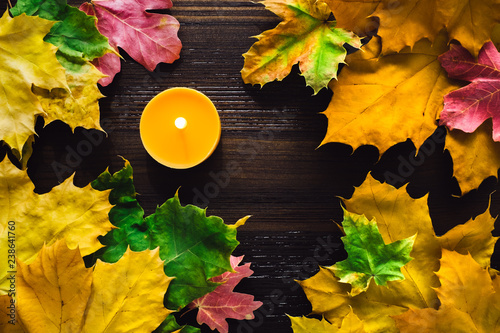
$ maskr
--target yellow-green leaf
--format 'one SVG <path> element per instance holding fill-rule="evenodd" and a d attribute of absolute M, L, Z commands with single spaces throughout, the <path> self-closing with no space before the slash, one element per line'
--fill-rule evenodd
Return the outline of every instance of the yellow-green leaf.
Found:
<path fill-rule="evenodd" d="M 9 239 L 14 239 L 16 256 L 20 260 L 27 263 L 32 262 L 44 244 L 49 245 L 53 244 L 56 240 L 64 238 L 71 249 L 78 247 L 83 255 L 87 255 L 96 251 L 102 246 L 97 239 L 98 236 L 103 235 L 113 228 L 107 215 L 112 207 L 108 201 L 109 191 L 99 191 L 92 189 L 90 185 L 80 188 L 73 185 L 73 177 L 69 178 L 46 194 L 38 194 L 34 192 L 34 186 L 26 172 L 18 169 L 6 158 L 0 165 L 0 252 L 7 254 L 10 247 Z M 0 294 L 4 294 L 8 291 L 7 271 L 16 269 L 5 265 L 0 265 Z"/>
<path fill-rule="evenodd" d="M 356 48 L 361 46 L 360 38 L 351 32 L 335 27 L 336 23 L 330 19 L 331 11 L 326 3 L 320 0 L 263 0 L 263 5 L 284 20 L 276 28 L 264 32 L 256 38 L 260 40 L 254 44 L 248 52 L 244 54 L 245 64 L 241 72 L 244 83 L 258 84 L 262 85 L 275 80 L 281 80 L 289 74 L 293 65 L 299 62 L 299 67 L 307 85 L 312 87 L 315 93 L 327 86 L 330 80 L 337 77 L 338 65 L 344 61 L 347 52 L 343 45 L 347 43 Z"/>
<path fill-rule="evenodd" d="M 70 126 L 72 130 L 79 126 L 88 129 L 95 129 L 102 130 L 99 121 L 99 99 L 103 97 L 97 86 L 97 82 L 105 76 L 92 65 L 88 63 L 82 65 L 82 71 L 78 73 L 67 72 L 67 80 L 70 90 L 58 89 L 47 90 L 34 86 L 33 91 L 40 101 L 45 112 L 45 125 L 55 120 L 61 120 Z"/>
<path fill-rule="evenodd" d="M 48 90 L 57 88 L 69 91 L 66 80 L 65 71 L 56 58 L 57 47 L 42 40 L 55 23 L 38 17 L 32 17 L 22 14 L 12 19 L 6 11 L 0 20 L 0 62 L 3 64 L 0 69 L 0 84 L 2 91 L 0 95 L 0 138 L 12 148 L 15 155 L 20 159 L 23 146 L 34 133 L 34 128 L 36 116 L 45 114 L 43 109 L 35 94 L 31 91 L 33 85 Z"/>

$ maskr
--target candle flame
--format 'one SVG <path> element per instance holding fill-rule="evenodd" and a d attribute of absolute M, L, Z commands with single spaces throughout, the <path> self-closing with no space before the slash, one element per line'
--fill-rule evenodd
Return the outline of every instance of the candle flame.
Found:
<path fill-rule="evenodd" d="M 185 118 L 181 117 L 179 117 L 175 119 L 175 126 L 179 129 L 183 129 L 187 126 L 187 122 Z"/>

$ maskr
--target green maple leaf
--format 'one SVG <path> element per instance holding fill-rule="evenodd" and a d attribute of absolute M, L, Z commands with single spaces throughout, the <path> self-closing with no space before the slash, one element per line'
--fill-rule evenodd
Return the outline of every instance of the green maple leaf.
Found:
<path fill-rule="evenodd" d="M 154 330 L 153 333 L 198 333 L 202 331 L 198 328 L 191 326 L 188 325 L 182 326 L 177 323 L 175 318 L 173 314 L 170 314 L 157 329 Z"/>
<path fill-rule="evenodd" d="M 351 284 L 352 288 L 351 293 L 353 296 L 367 290 L 372 277 L 377 285 L 386 285 L 387 281 L 403 280 L 404 276 L 401 271 L 402 267 L 412 260 L 410 253 L 412 249 L 416 235 L 405 239 L 399 240 L 386 245 L 374 219 L 370 221 L 363 215 L 358 215 L 344 210 L 344 220 L 342 223 L 346 236 L 341 237 L 348 255 L 347 259 L 337 263 L 329 268 L 343 282 Z"/>
<path fill-rule="evenodd" d="M 105 247 L 94 253 L 93 259 L 99 258 L 107 262 L 116 262 L 123 255 L 128 245 L 134 251 L 141 251 L 160 247 L 160 257 L 165 263 L 165 273 L 169 276 L 176 276 L 175 280 L 171 283 L 166 296 L 166 307 L 173 310 L 177 310 L 184 307 L 192 301 L 214 290 L 219 285 L 208 280 L 213 277 L 232 270 L 229 259 L 231 254 L 239 243 L 236 239 L 236 228 L 246 222 L 246 217 L 239 221 L 234 225 L 226 225 L 221 218 L 214 216 L 206 216 L 206 211 L 193 205 L 181 206 L 177 194 L 159 207 L 153 215 L 143 218 L 144 212 L 136 200 L 136 195 L 132 177 L 133 171 L 131 165 L 125 160 L 125 167 L 121 170 L 112 175 L 107 170 L 92 183 L 93 189 L 104 190 L 111 189 L 109 202 L 116 205 L 109 213 L 109 220 L 117 227 L 99 239 Z"/>
<path fill-rule="evenodd" d="M 71 71 L 80 72 L 80 67 L 84 65 L 84 60 L 90 61 L 94 59 L 102 56 L 106 53 L 114 51 L 109 44 L 108 39 L 97 30 L 95 23 L 95 18 L 87 15 L 78 9 L 67 4 L 66 0 L 18 0 L 17 4 L 10 11 L 13 16 L 17 16 L 24 13 L 30 16 L 38 16 L 45 19 L 53 21 L 57 21 L 47 35 L 44 40 L 58 47 L 59 49 L 57 55 L 58 59 L 65 68 Z"/>

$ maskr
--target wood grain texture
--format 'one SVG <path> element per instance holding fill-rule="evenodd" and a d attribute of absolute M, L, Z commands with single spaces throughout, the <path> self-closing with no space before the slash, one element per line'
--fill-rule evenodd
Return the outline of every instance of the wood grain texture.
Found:
<path fill-rule="evenodd" d="M 280 20 L 260 5 L 247 1 L 210 0 L 177 0 L 168 12 L 181 22 L 179 36 L 183 44 L 181 58 L 173 64 L 160 64 L 152 74 L 125 54 L 121 72 L 110 86 L 101 90 L 107 97 L 101 101 L 101 123 L 108 133 L 106 139 L 96 131 L 77 129 L 74 134 L 64 123 L 56 122 L 45 127 L 39 120 L 33 156 L 28 165 L 28 171 L 40 193 L 45 192 L 74 172 L 76 185 L 84 186 L 109 166 L 112 172 L 122 167 L 121 155 L 129 160 L 135 171 L 134 178 L 140 201 L 149 215 L 180 187 L 180 199 L 183 204 L 193 203 L 208 207 L 208 214 L 220 216 L 229 224 L 248 214 L 254 215 L 239 232 L 240 245 L 235 253 L 252 262 L 253 276 L 245 280 L 236 290 L 253 294 L 266 304 L 255 320 L 244 324 L 230 321 L 230 332 L 291 332 L 285 313 L 292 315 L 305 315 L 312 311 L 303 293 L 293 280 L 306 278 L 316 273 L 318 264 L 329 265 L 346 257 L 340 243 L 340 233 L 332 220 L 342 221 L 339 197 L 349 198 L 370 171 L 377 179 L 389 181 L 387 171 L 397 174 L 402 159 L 406 159 L 415 150 L 411 142 L 401 143 L 379 158 L 375 147 L 362 147 L 353 152 L 349 145 L 331 144 L 317 148 L 326 132 L 327 119 L 320 114 L 328 105 L 332 93 L 324 89 L 314 97 L 296 68 L 284 81 L 271 83 L 262 88 L 245 85 L 240 76 L 244 54 L 255 41 L 251 37 L 275 26 Z M 139 121 L 143 108 L 152 97 L 165 89 L 178 86 L 190 87 L 200 90 L 212 99 L 220 114 L 222 125 L 221 141 L 215 153 L 204 164 L 188 170 L 172 170 L 160 165 L 148 156 L 141 143 L 139 135 Z M 452 166 L 449 154 L 438 144 L 425 158 L 425 162 L 394 183 L 399 186 L 409 182 L 408 191 L 415 198 L 429 193 L 429 206 L 436 230 L 440 234 L 487 209 L 490 193 L 499 188 L 495 178 L 487 179 L 478 190 L 460 198 L 456 181 L 452 177 Z M 500 196 L 492 194 L 491 214 L 500 213 Z M 195 323 L 194 312 L 181 317 L 181 321 Z M 232 163 L 237 163 L 238 171 L 225 178 Z M 85 151 L 91 135 L 96 141 Z M 324 243 L 330 244 L 331 252 L 325 251 Z M 494 256 L 494 265 L 498 265 L 498 258 Z M 80 1 L 69 1 L 78 6 Z M 6 8 L 6 0 L 0 3 Z"/>

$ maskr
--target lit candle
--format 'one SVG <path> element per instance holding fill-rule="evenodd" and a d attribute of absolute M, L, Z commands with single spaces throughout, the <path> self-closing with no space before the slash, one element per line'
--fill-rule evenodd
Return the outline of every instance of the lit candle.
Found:
<path fill-rule="evenodd" d="M 147 105 L 143 112 L 140 122 L 140 134 L 142 142 L 147 152 L 158 162 L 171 168 L 184 169 L 198 165 L 207 159 L 213 152 L 217 146 L 220 138 L 221 130 L 220 118 L 215 107 L 208 97 L 196 90 L 187 88 L 173 88 L 162 92 L 153 98 Z"/>

